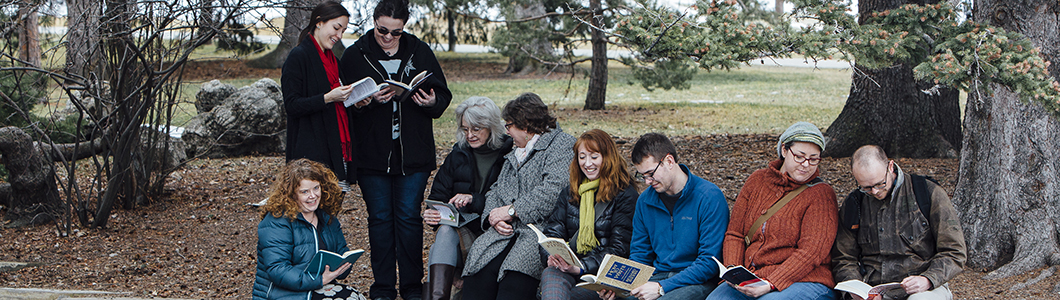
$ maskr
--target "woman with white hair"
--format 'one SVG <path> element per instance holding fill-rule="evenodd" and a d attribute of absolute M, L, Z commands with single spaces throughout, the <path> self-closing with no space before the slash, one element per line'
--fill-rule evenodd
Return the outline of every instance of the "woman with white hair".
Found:
<path fill-rule="evenodd" d="M 456 107 L 457 133 L 457 142 L 436 175 L 428 199 L 451 203 L 465 214 L 481 215 L 485 204 L 485 194 L 497 179 L 504 161 L 504 156 L 512 150 L 513 141 L 506 133 L 500 110 L 488 97 L 471 97 Z M 466 252 L 460 250 L 469 248 L 471 242 L 483 232 L 481 226 L 459 226 L 439 225 L 440 214 L 436 210 L 428 209 L 423 212 L 424 222 L 437 228 L 436 237 L 428 258 L 428 299 L 449 299 L 457 264 L 466 257 Z M 465 224 L 479 224 L 476 219 L 460 221 Z"/>

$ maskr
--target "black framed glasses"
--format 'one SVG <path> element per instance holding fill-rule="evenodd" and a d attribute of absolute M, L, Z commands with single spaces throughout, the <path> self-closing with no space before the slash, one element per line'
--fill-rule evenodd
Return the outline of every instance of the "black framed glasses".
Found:
<path fill-rule="evenodd" d="M 818 157 L 810 158 L 801 155 L 795 154 L 791 148 L 788 148 L 788 150 L 792 155 L 793 160 L 798 164 L 802 164 L 808 161 L 810 166 L 815 166 L 819 164 L 822 158 Z"/>
<path fill-rule="evenodd" d="M 641 181 L 647 182 L 649 180 L 655 181 L 654 175 L 664 160 L 660 160 L 656 167 L 652 170 L 644 173 L 636 172 L 635 171 L 635 176 L 634 176 L 636 180 Z"/>
<path fill-rule="evenodd" d="M 403 34 L 403 30 L 401 29 L 388 30 L 387 28 L 379 26 L 378 27 L 377 25 L 376 30 L 380 35 L 385 35 L 389 34 L 395 37 L 399 37 Z"/>
<path fill-rule="evenodd" d="M 510 130 L 510 127 L 514 125 L 514 122 L 510 123 L 506 123 L 504 126 L 505 130 Z"/>
<path fill-rule="evenodd" d="M 885 167 L 885 175 L 883 179 L 879 183 L 869 186 L 859 186 L 859 190 L 864 193 L 868 194 L 872 194 L 876 190 L 884 190 L 886 187 L 890 171 Z M 888 163 L 888 167 L 891 165 Z"/>

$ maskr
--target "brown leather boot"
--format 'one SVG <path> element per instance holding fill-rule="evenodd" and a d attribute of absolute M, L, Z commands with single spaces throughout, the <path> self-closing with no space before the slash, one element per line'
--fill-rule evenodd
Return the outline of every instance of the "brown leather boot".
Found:
<path fill-rule="evenodd" d="M 428 284 L 426 289 L 428 292 L 425 299 L 436 300 L 449 300 L 454 276 L 455 266 L 444 264 L 433 264 L 429 266 Z"/>

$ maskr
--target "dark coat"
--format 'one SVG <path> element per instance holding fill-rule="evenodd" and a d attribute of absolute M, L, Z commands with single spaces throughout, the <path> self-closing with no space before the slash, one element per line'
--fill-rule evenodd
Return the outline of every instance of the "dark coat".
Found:
<path fill-rule="evenodd" d="M 325 103 L 323 95 L 332 90 L 317 49 L 310 37 L 306 38 L 290 52 L 283 66 L 281 77 L 281 85 L 284 102 L 284 108 L 287 115 L 287 130 L 286 157 L 287 161 L 304 158 L 319 162 L 330 168 L 340 180 L 345 180 L 351 183 L 356 183 L 355 167 L 345 165 L 342 155 L 336 113 L 333 103 Z M 353 115 L 353 108 L 346 108 L 348 115 Z M 351 131 L 351 141 L 355 144 L 357 140 Z M 349 128 L 354 128 L 351 121 Z M 338 72 L 343 73 L 342 67 Z"/>
<path fill-rule="evenodd" d="M 482 182 L 482 189 L 478 191 L 473 190 L 473 184 L 479 177 L 472 148 L 466 144 L 456 144 L 439 169 L 435 176 L 428 199 L 444 202 L 448 202 L 455 194 L 471 194 L 473 199 L 471 203 L 461 208 L 461 212 L 482 214 L 486 201 L 485 194 L 497 179 L 503 166 L 505 157 L 512 149 L 513 141 L 509 136 L 503 135 L 504 144 L 497 150 L 500 152 L 487 177 Z M 481 226 L 466 226 L 478 236 L 483 232 Z M 478 222 L 472 222 L 468 224 L 478 224 Z"/>
<path fill-rule="evenodd" d="M 323 288 L 322 277 L 310 275 L 304 271 L 318 249 L 316 229 L 299 214 L 295 220 L 275 217 L 271 214 L 267 214 L 258 225 L 257 267 L 253 291 L 253 299 L 307 299 L 310 291 Z M 327 246 L 327 250 L 337 253 L 343 253 L 349 250 L 338 220 L 318 209 L 318 226 L 322 226 L 322 237 Z M 337 278 L 343 279 L 349 274 L 349 270 Z"/>
<path fill-rule="evenodd" d="M 350 47 L 346 49 L 340 62 L 343 82 L 354 82 L 370 76 L 379 84 L 388 78 L 407 83 L 411 78 L 424 70 L 428 70 L 433 73 L 419 88 L 425 91 L 434 90 L 437 102 L 431 107 L 421 107 L 410 98 L 397 104 L 400 123 L 400 133 L 401 153 L 391 153 L 393 149 L 392 127 L 394 112 L 391 102 L 383 103 L 373 102 L 357 111 L 352 128 L 357 138 L 356 160 L 359 168 L 390 174 L 407 174 L 433 171 L 436 167 L 436 159 L 432 120 L 441 116 L 451 102 L 452 96 L 439 63 L 428 45 L 406 31 L 401 37 L 399 51 L 396 57 L 403 59 L 396 78 L 392 78 L 378 61 L 388 57 L 374 39 L 373 33 L 369 32 L 363 36 Z M 388 170 L 391 155 L 401 155 L 402 166 L 401 170 Z"/>
<path fill-rule="evenodd" d="M 954 278 L 962 271 L 967 258 L 967 249 L 961 224 L 955 208 L 946 191 L 931 181 L 926 181 L 931 200 L 930 217 L 926 217 L 919 209 L 911 176 L 895 164 L 896 179 L 886 199 L 879 200 L 856 190 L 844 201 L 844 207 L 854 201 L 860 201 L 860 229 L 854 230 L 840 225 L 832 250 L 832 271 L 837 282 L 853 279 L 861 280 L 872 285 L 890 282 L 899 282 L 907 276 L 918 275 L 926 277 L 931 283 L 933 288 L 941 286 Z M 841 214 L 839 224 L 849 224 Z"/>
<path fill-rule="evenodd" d="M 629 247 L 632 234 L 632 219 L 639 194 L 635 186 L 631 184 L 609 201 L 595 204 L 596 215 L 594 226 L 594 233 L 600 244 L 588 253 L 578 255 L 584 267 L 584 272 L 595 274 L 606 254 L 610 254 L 626 258 L 629 254 Z M 555 237 L 568 240 L 569 247 L 577 252 L 577 234 L 579 230 L 580 218 L 580 205 L 569 202 L 571 198 L 569 189 L 565 189 L 561 194 L 544 232 L 546 236 Z"/>

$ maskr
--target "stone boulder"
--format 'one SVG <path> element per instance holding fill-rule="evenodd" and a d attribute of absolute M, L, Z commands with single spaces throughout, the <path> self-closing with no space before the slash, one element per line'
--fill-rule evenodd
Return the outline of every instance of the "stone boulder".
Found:
<path fill-rule="evenodd" d="M 237 92 L 236 88 L 232 85 L 222 83 L 218 80 L 213 80 L 203 84 L 199 92 L 197 92 L 196 97 L 195 106 L 198 114 L 208 112 L 221 103 L 231 95 Z"/>
<path fill-rule="evenodd" d="M 285 148 L 286 134 L 286 118 L 280 86 L 273 80 L 264 78 L 251 85 L 239 89 L 210 110 L 194 117 L 186 124 L 183 139 L 187 146 L 189 157 L 201 156 L 214 158 L 239 156 L 262 153 L 283 153 Z"/>

